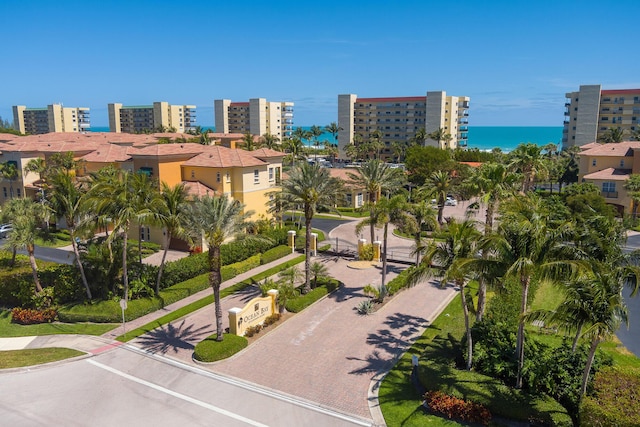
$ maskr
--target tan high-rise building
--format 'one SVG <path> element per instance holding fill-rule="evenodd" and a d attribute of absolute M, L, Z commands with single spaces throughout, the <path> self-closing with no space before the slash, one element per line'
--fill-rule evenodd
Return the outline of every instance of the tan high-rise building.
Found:
<path fill-rule="evenodd" d="M 254 135 L 263 135 L 268 133 L 277 137 L 281 140 L 291 136 L 293 129 L 293 102 L 270 102 L 263 98 L 255 98 L 245 102 L 233 102 L 227 99 L 214 100 L 215 129 L 219 133 L 244 133 L 248 132 Z"/>
<path fill-rule="evenodd" d="M 124 106 L 120 103 L 116 103 L 108 104 L 109 128 L 111 132 L 122 133 L 138 133 L 162 130 L 167 131 L 171 130 L 180 133 L 188 132 L 195 127 L 196 119 L 196 107 L 192 105 L 172 105 L 167 102 L 154 102 L 153 105 L 137 106 Z"/>
<path fill-rule="evenodd" d="M 338 125 L 341 129 L 338 134 L 339 158 L 346 158 L 345 149 L 349 144 L 353 144 L 357 134 L 362 141 L 367 141 L 375 131 L 381 132 L 381 141 L 385 144 L 382 154 L 387 157 L 392 156 L 391 143 L 409 143 L 422 128 L 428 135 L 442 128 L 444 134 L 449 134 L 450 138 L 440 139 L 439 144 L 441 148 L 453 148 L 467 146 L 469 97 L 447 96 L 445 91 L 427 92 L 426 96 L 373 98 L 359 98 L 354 94 L 338 95 Z M 432 139 L 426 139 L 424 144 L 436 146 L 439 142 Z"/>
<path fill-rule="evenodd" d="M 581 85 L 579 91 L 566 93 L 565 116 L 562 143 L 563 147 L 580 146 L 598 141 L 609 129 L 619 129 L 623 131 L 625 140 L 629 140 L 632 131 L 640 130 L 640 89 L 601 90 L 601 85 Z"/>
<path fill-rule="evenodd" d="M 53 132 L 85 132 L 89 130 L 90 126 L 90 117 L 89 108 L 81 107 L 64 107 L 60 104 L 51 104 L 44 108 L 28 108 L 25 106 L 13 106 L 14 128 L 22 133 L 35 134 L 41 134 Z"/>

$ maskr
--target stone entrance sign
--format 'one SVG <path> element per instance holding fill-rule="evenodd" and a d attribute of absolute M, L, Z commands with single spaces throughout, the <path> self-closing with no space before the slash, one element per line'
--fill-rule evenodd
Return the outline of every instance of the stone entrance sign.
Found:
<path fill-rule="evenodd" d="M 266 292 L 269 294 L 265 297 L 258 297 L 253 299 L 247 303 L 244 308 L 233 308 L 229 309 L 229 332 L 233 334 L 243 336 L 247 328 L 256 325 L 262 324 L 266 318 L 277 312 L 277 299 L 278 291 L 273 289 Z"/>

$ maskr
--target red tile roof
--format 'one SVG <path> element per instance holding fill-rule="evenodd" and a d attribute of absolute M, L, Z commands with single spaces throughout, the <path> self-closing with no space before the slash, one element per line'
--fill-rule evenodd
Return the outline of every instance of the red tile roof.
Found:
<path fill-rule="evenodd" d="M 216 194 L 215 190 L 198 181 L 193 182 L 191 181 L 181 181 L 185 186 L 186 191 L 188 196 L 193 197 L 200 197 L 208 195 L 213 196 Z"/>
<path fill-rule="evenodd" d="M 603 170 L 591 173 L 584 176 L 584 179 L 597 180 L 622 181 L 624 181 L 628 179 L 632 171 L 631 169 L 622 169 L 608 168 Z"/>
<path fill-rule="evenodd" d="M 113 163 L 131 160 L 131 156 L 127 152 L 132 149 L 127 146 L 122 146 L 115 144 L 102 144 L 94 151 L 82 157 L 81 160 L 96 163 Z"/>
<path fill-rule="evenodd" d="M 582 151 L 579 155 L 592 156 L 603 156 L 618 157 L 633 156 L 633 149 L 640 149 L 640 141 L 626 141 L 618 143 L 599 144 L 596 147 Z"/>
<path fill-rule="evenodd" d="M 206 146 L 193 143 L 172 143 L 168 144 L 156 144 L 138 148 L 133 148 L 128 152 L 132 157 L 141 156 L 159 156 L 157 157 L 167 156 L 192 157 L 205 151 Z"/>
<path fill-rule="evenodd" d="M 261 148 L 248 152 L 255 157 L 260 159 L 273 158 L 281 158 L 285 156 L 285 153 L 278 151 L 266 148 Z"/>
<path fill-rule="evenodd" d="M 222 168 L 235 167 L 264 166 L 266 163 L 250 154 L 250 152 L 239 149 L 232 149 L 222 146 L 201 146 L 207 148 L 205 152 L 195 156 L 182 164 L 185 166 L 210 167 Z"/>
<path fill-rule="evenodd" d="M 463 161 L 458 163 L 463 164 L 464 164 L 474 168 L 477 168 L 481 166 L 482 164 L 482 162 L 467 162 Z"/>

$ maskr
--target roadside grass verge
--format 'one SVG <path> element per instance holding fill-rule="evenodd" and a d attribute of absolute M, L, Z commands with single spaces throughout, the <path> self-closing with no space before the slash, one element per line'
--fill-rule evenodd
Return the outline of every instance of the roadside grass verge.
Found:
<path fill-rule="evenodd" d="M 16 368 L 43 364 L 71 358 L 83 355 L 85 353 L 77 350 L 66 348 L 57 348 L 26 349 L 18 350 L 0 351 L 0 369 Z"/>
<path fill-rule="evenodd" d="M 117 324 L 75 323 L 64 323 L 58 322 L 29 325 L 24 325 L 16 324 L 11 322 L 11 310 L 0 310 L 0 337 L 11 337 L 34 336 L 64 334 L 101 335 L 117 327 Z"/>
<path fill-rule="evenodd" d="M 223 334 L 223 341 L 216 341 L 216 334 L 213 334 L 197 344 L 194 349 L 194 358 L 199 361 L 204 362 L 213 362 L 227 358 L 247 347 L 249 341 L 244 337 L 231 334 Z"/>
<path fill-rule="evenodd" d="M 169 323 L 208 305 L 214 302 L 213 294 L 187 305 L 138 328 L 129 331 L 125 334 L 119 336 L 115 339 L 122 342 L 127 342 L 139 336 L 149 332 L 165 324 Z M 221 289 L 221 299 L 247 287 L 257 284 L 262 280 L 292 266 L 304 261 L 306 256 L 302 255 L 278 265 L 255 275 L 250 278 L 229 287 Z M 208 283 L 208 274 L 205 274 L 191 280 L 199 279 Z"/>

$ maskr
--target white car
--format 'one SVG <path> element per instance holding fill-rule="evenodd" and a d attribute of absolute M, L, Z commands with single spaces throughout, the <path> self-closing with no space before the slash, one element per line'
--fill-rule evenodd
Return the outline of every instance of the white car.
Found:
<path fill-rule="evenodd" d="M 0 225 L 0 238 L 6 238 L 8 233 L 12 231 L 12 225 L 10 224 L 4 224 Z"/>
<path fill-rule="evenodd" d="M 457 200 L 453 198 L 447 197 L 447 199 L 445 201 L 445 206 L 457 206 Z"/>

